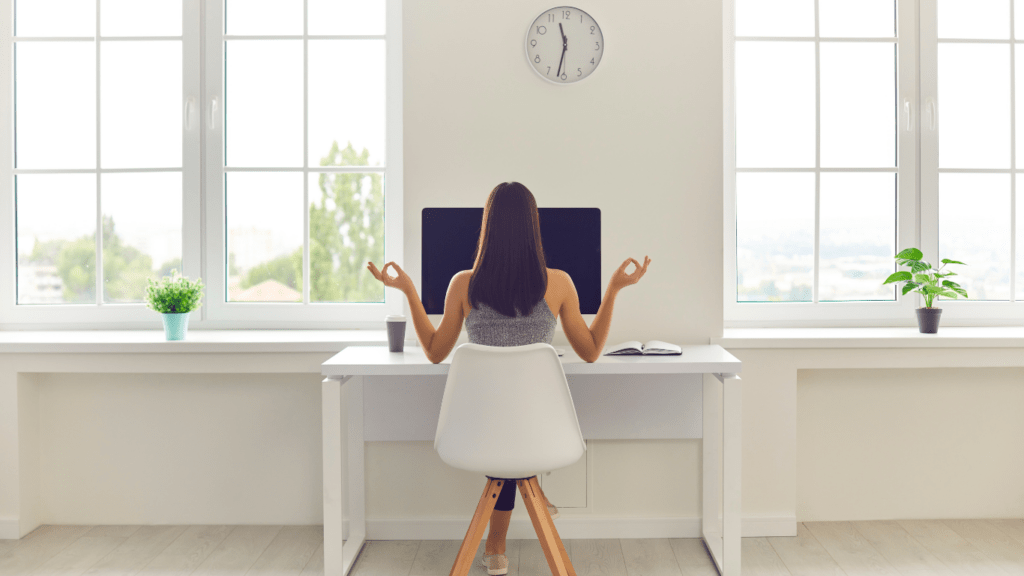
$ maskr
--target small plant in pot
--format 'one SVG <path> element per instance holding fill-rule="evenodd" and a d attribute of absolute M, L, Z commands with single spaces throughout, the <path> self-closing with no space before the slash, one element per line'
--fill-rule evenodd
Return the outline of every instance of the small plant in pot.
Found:
<path fill-rule="evenodd" d="M 179 275 L 177 270 L 171 270 L 171 276 L 165 276 L 158 282 L 148 278 L 146 298 L 147 307 L 162 314 L 166 340 L 183 340 L 187 331 L 188 321 L 190 312 L 200 307 L 203 287 L 202 279 L 193 281 Z"/>
<path fill-rule="evenodd" d="M 947 279 L 958 274 L 951 271 L 943 271 L 948 264 L 967 265 L 962 262 L 949 259 L 941 259 L 942 265 L 936 269 L 929 263 L 922 260 L 923 254 L 918 248 L 906 248 L 895 256 L 899 265 L 909 267 L 911 271 L 901 271 L 893 273 L 882 283 L 906 282 L 901 291 L 904 296 L 911 291 L 921 293 L 925 301 L 925 307 L 916 309 L 920 333 L 937 333 L 942 308 L 932 307 L 936 295 L 955 299 L 968 296 L 967 292 L 957 283 Z"/>

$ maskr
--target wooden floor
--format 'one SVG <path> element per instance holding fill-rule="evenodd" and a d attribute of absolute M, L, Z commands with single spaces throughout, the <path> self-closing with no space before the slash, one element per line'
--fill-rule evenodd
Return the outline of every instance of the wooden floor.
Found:
<path fill-rule="evenodd" d="M 0 540 L 0 576 L 45 575 L 77 576 L 82 575 L 130 576 L 135 574 L 169 576 L 202 575 L 232 576 L 251 575 L 323 575 L 323 541 L 321 526 L 43 526 L 20 540 Z M 797 537 L 742 538 L 743 575 L 846 576 L 877 575 L 1024 575 L 1024 519 L 995 519 L 991 520 L 914 520 L 799 523 Z M 700 539 L 614 539 L 564 541 L 578 576 L 713 576 L 717 573 Z M 351 576 L 447 576 L 455 559 L 459 541 L 373 541 L 366 543 Z M 506 553 L 510 561 L 509 576 L 543 576 L 550 573 L 536 539 L 508 541 Z M 470 575 L 486 576 L 486 570 L 476 561 Z"/>

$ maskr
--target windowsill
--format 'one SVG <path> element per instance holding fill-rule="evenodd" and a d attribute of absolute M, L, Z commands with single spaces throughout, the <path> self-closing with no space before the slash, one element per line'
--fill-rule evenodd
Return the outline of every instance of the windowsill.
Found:
<path fill-rule="evenodd" d="M 0 331 L 0 354 L 9 353 L 280 353 L 337 352 L 350 345 L 387 345 L 386 330 L 189 330 L 184 341 L 166 341 L 163 330 L 94 330 L 90 331 Z M 406 339 L 406 346 L 418 347 L 418 340 Z"/>
<path fill-rule="evenodd" d="M 742 328 L 724 329 L 723 337 L 711 339 L 711 343 L 730 349 L 805 348 L 1007 348 L 1024 347 L 1024 327 L 940 327 L 937 334 L 921 334 L 916 327 L 811 328 Z"/>

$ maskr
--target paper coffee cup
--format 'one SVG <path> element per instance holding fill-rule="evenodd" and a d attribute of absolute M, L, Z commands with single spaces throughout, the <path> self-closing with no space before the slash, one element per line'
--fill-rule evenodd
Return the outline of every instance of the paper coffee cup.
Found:
<path fill-rule="evenodd" d="M 389 349 L 390 352 L 402 352 L 404 349 L 404 342 L 406 327 L 406 319 L 404 315 L 388 315 L 386 318 L 386 324 Z"/>

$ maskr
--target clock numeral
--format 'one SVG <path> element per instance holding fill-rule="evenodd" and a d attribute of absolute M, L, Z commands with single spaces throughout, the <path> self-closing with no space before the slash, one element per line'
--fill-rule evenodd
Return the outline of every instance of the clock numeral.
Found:
<path fill-rule="evenodd" d="M 547 34 L 546 33 L 546 27 L 542 25 L 538 26 L 537 27 L 537 33 L 541 35 Z"/>
<path fill-rule="evenodd" d="M 548 18 L 548 22 L 554 22 L 554 14 L 547 14 Z"/>
<path fill-rule="evenodd" d="M 536 55 L 534 59 L 535 64 L 536 63 L 540 63 L 541 61 L 541 59 L 539 55 Z"/>
<path fill-rule="evenodd" d="M 550 75 L 550 68 L 552 67 L 548 66 L 547 67 L 547 74 Z"/>
<path fill-rule="evenodd" d="M 590 29 L 590 34 L 593 35 L 594 35 L 596 27 L 595 26 L 591 26 Z"/>
<path fill-rule="evenodd" d="M 595 42 L 596 47 L 595 50 L 600 50 L 600 44 L 599 42 Z"/>
<path fill-rule="evenodd" d="M 531 47 L 535 47 L 537 44 L 537 40 L 535 39 L 531 39 L 530 43 Z"/>
<path fill-rule="evenodd" d="M 565 11 L 563 11 L 563 19 L 568 19 L 570 18 L 571 12 L 567 10 Z"/>
<path fill-rule="evenodd" d="M 562 73 L 562 75 L 560 77 L 561 80 L 565 81 L 567 78 L 567 77 L 566 73 Z"/>
<path fill-rule="evenodd" d="M 593 57 L 590 62 L 593 65 L 595 65 L 595 60 Z"/>
<path fill-rule="evenodd" d="M 581 68 L 578 68 L 577 70 L 578 72 L 577 77 L 582 76 L 582 72 Z"/>
<path fill-rule="evenodd" d="M 583 23 L 583 16 L 581 13 L 580 17 L 581 19 L 581 23 Z"/>

